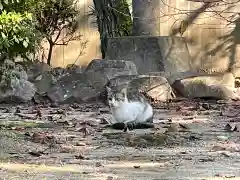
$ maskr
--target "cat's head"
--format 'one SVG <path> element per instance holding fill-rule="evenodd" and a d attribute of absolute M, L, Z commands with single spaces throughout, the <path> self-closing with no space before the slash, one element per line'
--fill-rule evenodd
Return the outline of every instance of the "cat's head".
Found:
<path fill-rule="evenodd" d="M 119 91 L 120 90 L 114 90 L 107 86 L 106 85 L 107 93 L 107 98 L 109 106 L 115 108 L 119 107 L 122 103 L 126 103 L 127 101 L 127 88 L 123 88 Z"/>

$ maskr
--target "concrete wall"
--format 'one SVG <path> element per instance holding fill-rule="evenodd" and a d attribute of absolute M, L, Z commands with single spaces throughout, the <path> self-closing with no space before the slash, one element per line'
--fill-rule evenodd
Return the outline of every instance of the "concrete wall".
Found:
<path fill-rule="evenodd" d="M 239 32 L 234 34 L 240 34 L 239 26 L 232 25 L 226 28 L 227 21 L 223 19 L 228 17 L 234 12 L 239 11 L 240 7 L 240 3 L 238 5 L 221 13 L 222 10 L 226 9 L 226 6 L 221 6 L 207 9 L 208 12 L 202 13 L 193 22 L 182 36 L 187 38 L 190 54 L 192 58 L 190 63 L 193 69 L 206 69 L 210 71 L 225 71 L 229 66 L 229 64 L 235 60 L 235 65 L 237 65 L 240 59 L 239 48 L 236 44 L 237 50 L 236 56 L 233 56 L 233 49 L 230 45 L 234 42 L 230 41 L 224 43 L 224 39 L 219 39 L 234 30 Z M 161 22 L 160 27 L 162 36 L 168 36 L 173 29 L 179 25 L 181 21 L 189 18 L 195 10 L 201 7 L 204 4 L 200 2 L 193 2 L 185 0 L 161 0 L 161 12 L 159 15 Z M 101 57 L 99 35 L 96 26 L 92 24 L 93 19 L 85 19 L 82 23 L 79 31 L 89 42 L 85 51 L 85 55 L 79 58 L 76 64 L 83 65 L 87 65 L 92 59 Z M 78 55 L 80 42 L 74 42 L 65 47 L 58 47 L 54 49 L 52 64 L 54 66 L 65 66 L 75 61 Z M 82 15 L 83 15 L 89 12 L 88 6 L 93 4 L 92 0 L 79 0 L 79 5 L 81 8 Z M 218 15 L 212 11 L 218 10 Z M 188 13 L 190 9 L 191 13 Z M 181 35 L 177 34 L 175 35 L 179 36 Z M 240 39 L 238 36 L 236 39 Z"/>

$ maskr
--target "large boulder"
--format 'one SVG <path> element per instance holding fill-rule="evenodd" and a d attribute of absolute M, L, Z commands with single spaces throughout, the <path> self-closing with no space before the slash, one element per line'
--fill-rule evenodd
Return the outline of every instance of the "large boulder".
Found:
<path fill-rule="evenodd" d="M 28 77 L 26 73 L 21 65 L 16 65 L 13 61 L 6 59 L 3 64 L 2 63 L 1 70 L 0 93 L 0 101 L 9 103 L 14 102 L 26 102 L 32 99 L 36 91 L 36 87 L 32 83 L 28 81 Z"/>
<path fill-rule="evenodd" d="M 108 84 L 109 87 L 116 90 L 119 90 L 125 87 L 128 89 L 128 98 L 134 101 L 139 92 L 144 92 L 146 96 L 153 100 L 166 102 L 167 101 L 171 99 L 175 96 L 171 87 L 167 80 L 164 76 L 154 75 L 139 75 L 134 76 L 134 75 L 130 76 L 126 75 L 121 75 L 123 76 L 118 76 L 110 80 Z"/>
<path fill-rule="evenodd" d="M 38 95 L 42 96 L 43 95 L 44 95 L 55 85 L 57 81 L 55 77 L 54 77 L 50 71 L 45 71 L 47 72 L 44 72 L 38 76 L 37 76 L 33 82 L 35 85 L 36 86 Z"/>
<path fill-rule="evenodd" d="M 26 69 L 25 67 L 28 76 L 28 80 L 32 82 L 33 80 L 34 82 L 35 78 L 42 74 L 42 73 L 47 72 L 51 70 L 51 67 L 47 64 L 43 62 L 38 61 L 34 61 L 34 62 L 30 64 L 31 63 L 25 64 L 27 63 L 23 63 L 21 64 L 26 65 Z"/>
<path fill-rule="evenodd" d="M 110 88 L 120 87 L 124 87 L 127 86 L 130 81 L 140 76 L 136 75 L 119 75 L 121 76 L 117 76 L 109 80 L 108 85 Z"/>
<path fill-rule="evenodd" d="M 54 67 L 56 68 L 52 68 L 50 72 L 51 72 L 52 75 L 58 79 L 59 79 L 67 74 L 69 74 L 65 68 L 59 67 Z"/>
<path fill-rule="evenodd" d="M 36 85 L 37 91 L 34 97 L 35 102 L 45 102 L 49 101 L 48 92 L 52 92 L 53 87 L 57 84 L 58 80 L 64 77 L 65 76 L 69 76 L 70 74 L 74 74 L 79 73 L 78 68 L 75 66 L 68 66 L 66 69 L 61 67 L 52 68 L 48 71 L 43 71 L 42 73 L 35 77 L 35 79 L 31 81 Z M 56 85 L 55 89 L 57 87 Z M 78 77 L 77 75 L 76 77 Z"/>
<path fill-rule="evenodd" d="M 75 71 L 77 73 L 82 73 L 83 72 L 81 67 L 75 64 L 69 64 L 66 66 L 66 70 L 69 71 Z"/>
<path fill-rule="evenodd" d="M 167 72 L 164 73 L 164 77 L 166 77 L 171 86 L 176 80 L 179 80 L 192 77 L 203 76 L 207 74 L 204 72 L 189 71 L 185 71 L 183 72 L 171 73 L 171 74 Z"/>
<path fill-rule="evenodd" d="M 147 74 L 150 72 L 155 72 L 162 71 L 166 72 L 173 73 L 181 72 L 190 70 L 192 62 L 185 39 L 181 37 L 167 36 L 130 36 L 126 37 L 121 37 L 109 38 L 108 42 L 106 58 L 107 59 L 125 60 L 133 62 L 136 66 L 139 74 Z"/>
<path fill-rule="evenodd" d="M 74 72 L 70 74 L 69 73 L 61 77 L 57 82 L 48 92 L 48 96 L 52 101 L 60 103 L 79 102 L 84 102 L 94 100 L 98 98 L 105 89 L 105 87 L 108 82 L 108 81 L 107 77 L 103 74 L 99 72 L 86 72 L 81 74 L 79 73 Z"/>
<path fill-rule="evenodd" d="M 162 76 L 156 76 L 142 75 L 138 77 L 131 80 L 127 85 L 128 91 L 131 95 L 130 96 L 140 91 L 143 92 L 145 92 L 146 95 L 152 99 L 157 101 L 161 101 L 165 102 L 175 97 L 175 96 L 171 87 L 166 78 Z"/>
<path fill-rule="evenodd" d="M 115 77 L 123 75 L 138 75 L 137 69 L 134 63 L 130 61 L 116 60 L 106 60 L 94 59 L 96 60 L 92 60 L 84 72 L 100 72 L 100 73 L 105 75 L 109 80 Z"/>
<path fill-rule="evenodd" d="M 224 99 L 234 99 L 235 95 L 234 91 L 235 87 L 235 80 L 232 73 L 217 73 L 213 74 L 207 74 L 193 77 L 193 76 L 180 79 L 176 80 L 173 84 L 172 87 L 183 96 L 189 98 L 203 98 Z"/>

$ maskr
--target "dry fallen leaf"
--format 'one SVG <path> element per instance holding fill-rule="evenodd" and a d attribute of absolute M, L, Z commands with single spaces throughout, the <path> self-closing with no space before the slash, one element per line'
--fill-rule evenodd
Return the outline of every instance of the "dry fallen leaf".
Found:
<path fill-rule="evenodd" d="M 85 157 L 81 154 L 79 154 L 74 156 L 76 157 L 74 158 L 79 159 L 85 159 Z"/>
<path fill-rule="evenodd" d="M 30 151 L 29 154 L 33 156 L 40 157 L 43 153 L 44 152 L 36 151 Z"/>
<path fill-rule="evenodd" d="M 56 140 L 54 136 L 50 135 L 47 133 L 40 132 L 37 132 L 33 133 L 33 134 L 31 138 L 32 142 L 37 143 L 45 144 L 52 143 L 56 142 Z"/>

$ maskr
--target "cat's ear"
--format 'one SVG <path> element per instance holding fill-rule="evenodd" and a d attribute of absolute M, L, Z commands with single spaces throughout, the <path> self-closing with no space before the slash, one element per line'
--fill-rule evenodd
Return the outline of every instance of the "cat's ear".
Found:
<path fill-rule="evenodd" d="M 122 89 L 121 92 L 122 94 L 127 95 L 127 88 L 126 87 Z"/>

